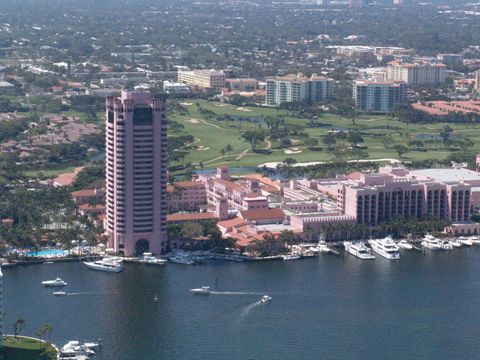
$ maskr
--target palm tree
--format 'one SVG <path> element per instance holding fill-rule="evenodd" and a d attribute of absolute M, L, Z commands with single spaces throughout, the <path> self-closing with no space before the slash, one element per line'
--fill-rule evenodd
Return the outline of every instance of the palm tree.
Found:
<path fill-rule="evenodd" d="M 231 153 L 234 149 L 232 145 L 230 144 L 229 144 L 225 147 L 225 151 L 228 152 L 228 161 L 230 162 Z"/>

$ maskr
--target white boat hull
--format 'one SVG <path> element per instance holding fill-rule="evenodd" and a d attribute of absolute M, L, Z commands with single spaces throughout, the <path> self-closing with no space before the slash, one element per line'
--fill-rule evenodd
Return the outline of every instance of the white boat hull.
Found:
<path fill-rule="evenodd" d="M 363 260 L 371 260 L 375 259 L 375 256 L 370 253 L 371 252 L 365 253 L 363 253 L 359 251 L 350 243 L 345 242 L 344 245 L 346 252 L 347 252 L 356 257 Z"/>
<path fill-rule="evenodd" d="M 113 272 L 117 273 L 123 271 L 123 266 L 109 267 L 91 262 L 84 262 L 85 265 L 89 268 L 93 270 L 108 272 Z"/>
<path fill-rule="evenodd" d="M 422 241 L 421 244 L 424 247 L 431 250 L 437 251 L 442 249 L 440 245 L 432 244 L 426 241 Z"/>

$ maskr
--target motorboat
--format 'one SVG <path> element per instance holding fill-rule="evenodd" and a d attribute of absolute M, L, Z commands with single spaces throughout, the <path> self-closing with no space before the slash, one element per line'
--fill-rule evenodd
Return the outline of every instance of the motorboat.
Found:
<path fill-rule="evenodd" d="M 191 265 L 195 264 L 195 261 L 191 259 L 186 255 L 176 254 L 178 255 L 176 255 L 169 257 L 169 260 L 174 263 L 180 264 Z"/>
<path fill-rule="evenodd" d="M 63 291 L 56 291 L 58 292 L 53 292 L 53 295 L 58 296 L 66 296 L 67 294 L 67 292 Z"/>
<path fill-rule="evenodd" d="M 151 252 L 145 252 L 144 254 L 143 252 L 143 257 L 137 262 L 139 262 L 143 264 L 154 265 L 164 265 L 167 261 L 167 260 L 154 257 Z"/>
<path fill-rule="evenodd" d="M 92 348 L 98 347 L 98 344 L 92 343 L 88 343 L 82 344 L 77 341 L 70 341 L 60 349 L 60 359 L 75 359 L 84 358 L 88 359 L 92 356 L 95 356 L 95 352 Z M 91 345 L 93 346 L 86 346 Z"/>
<path fill-rule="evenodd" d="M 456 248 L 462 247 L 462 243 L 456 239 L 452 238 L 453 239 L 449 239 L 448 241 L 452 246 L 453 247 L 458 247 Z"/>
<path fill-rule="evenodd" d="M 332 250 L 328 247 L 326 242 L 324 241 L 319 241 L 316 247 L 313 248 L 315 252 L 322 253 L 330 253 L 331 251 Z"/>
<path fill-rule="evenodd" d="M 271 302 L 272 298 L 271 296 L 265 295 L 260 299 L 260 303 L 263 304 L 267 304 Z"/>
<path fill-rule="evenodd" d="M 442 249 L 443 250 L 453 250 L 453 246 L 449 241 L 445 240 L 440 240 L 439 242 Z"/>
<path fill-rule="evenodd" d="M 48 287 L 60 287 L 67 286 L 68 284 L 60 278 L 56 278 L 55 280 L 51 280 L 43 281 L 42 284 L 43 286 Z"/>
<path fill-rule="evenodd" d="M 344 242 L 345 251 L 356 257 L 365 260 L 371 260 L 375 259 L 375 256 L 374 256 L 369 248 L 367 248 L 363 242 Z"/>
<path fill-rule="evenodd" d="M 456 240 L 460 243 L 466 246 L 472 246 L 473 244 L 473 242 L 469 239 L 465 237 L 460 237 Z"/>
<path fill-rule="evenodd" d="M 203 286 L 200 288 L 195 288 L 188 290 L 194 294 L 203 295 L 209 295 L 211 293 L 210 288 L 209 286 Z"/>
<path fill-rule="evenodd" d="M 433 250 L 440 250 L 443 248 L 442 247 L 439 241 L 434 237 L 430 234 L 426 234 L 421 244 L 424 247 Z"/>
<path fill-rule="evenodd" d="M 412 244 L 410 244 L 407 240 L 403 239 L 405 240 L 400 240 L 397 244 L 398 247 L 405 250 L 412 250 L 413 248 Z"/>
<path fill-rule="evenodd" d="M 371 246 L 372 250 L 382 256 L 390 260 L 399 260 L 400 258 L 399 248 L 390 236 L 383 239 L 371 240 L 368 241 Z"/>
<path fill-rule="evenodd" d="M 84 262 L 85 265 L 91 269 L 96 270 L 108 272 L 118 272 L 116 273 L 123 271 L 123 266 L 122 261 L 121 259 L 111 258 L 103 258 L 103 259 L 92 262 Z"/>
<path fill-rule="evenodd" d="M 283 255 L 282 257 L 284 261 L 292 260 L 296 260 L 301 258 L 301 256 L 299 255 L 294 254 L 291 254 L 287 255 Z"/>
<path fill-rule="evenodd" d="M 476 236 L 470 236 L 469 239 L 472 243 L 474 245 L 480 245 L 480 237 Z"/>

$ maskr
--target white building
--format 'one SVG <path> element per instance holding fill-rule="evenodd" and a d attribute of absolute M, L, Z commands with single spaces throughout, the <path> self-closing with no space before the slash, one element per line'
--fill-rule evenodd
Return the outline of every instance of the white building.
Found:
<path fill-rule="evenodd" d="M 445 84 L 446 74 L 447 67 L 443 64 L 433 64 L 429 62 L 418 61 L 413 63 L 402 63 L 397 61 L 393 61 L 387 64 L 387 79 L 395 81 L 404 81 L 407 85 L 414 86 L 426 85 L 428 86 Z"/>
<path fill-rule="evenodd" d="M 355 80 L 353 86 L 353 98 L 355 102 L 356 109 L 361 112 L 384 113 L 392 112 L 396 105 L 403 103 L 405 101 L 406 93 L 406 86 L 405 82 L 397 82 L 393 81 L 381 82 L 376 82 L 361 80 Z"/>
<path fill-rule="evenodd" d="M 225 82 L 226 76 L 223 71 L 211 70 L 187 70 L 179 67 L 178 72 L 178 82 L 184 83 L 184 84 L 202 88 L 211 89 L 220 88 L 225 87 Z"/>
<path fill-rule="evenodd" d="M 177 82 L 164 81 L 163 84 L 163 89 L 166 93 L 177 94 L 185 94 L 190 92 L 190 90 L 187 85 Z"/>

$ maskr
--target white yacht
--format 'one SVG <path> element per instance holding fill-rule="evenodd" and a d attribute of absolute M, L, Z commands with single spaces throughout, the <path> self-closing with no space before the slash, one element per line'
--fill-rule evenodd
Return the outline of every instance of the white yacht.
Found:
<path fill-rule="evenodd" d="M 462 236 L 457 239 L 458 242 L 466 246 L 472 246 L 473 244 L 473 242 L 469 239 L 465 237 Z"/>
<path fill-rule="evenodd" d="M 440 245 L 443 251 L 444 250 L 453 250 L 453 246 L 449 241 L 445 240 L 439 240 Z"/>
<path fill-rule="evenodd" d="M 316 247 L 313 248 L 315 252 L 322 253 L 330 253 L 331 251 L 332 250 L 328 247 L 326 242 L 324 241 L 319 241 Z"/>
<path fill-rule="evenodd" d="M 200 288 L 195 288 L 188 290 L 194 294 L 203 295 L 209 295 L 211 293 L 210 288 L 209 286 L 203 286 Z"/>
<path fill-rule="evenodd" d="M 373 251 L 386 258 L 392 260 L 396 260 L 400 259 L 399 247 L 398 247 L 390 236 L 383 239 L 371 240 L 368 241 Z"/>
<path fill-rule="evenodd" d="M 43 286 L 48 287 L 60 287 L 67 286 L 67 283 L 60 278 L 56 278 L 55 280 L 51 280 L 43 281 L 42 284 Z"/>
<path fill-rule="evenodd" d="M 453 247 L 462 247 L 462 243 L 456 239 L 454 238 L 450 239 L 448 241 L 452 246 Z"/>
<path fill-rule="evenodd" d="M 103 258 L 103 259 L 92 262 L 84 262 L 85 265 L 91 269 L 96 270 L 108 272 L 121 272 L 123 269 L 123 265 L 121 260 L 112 258 Z"/>
<path fill-rule="evenodd" d="M 441 245 L 438 240 L 430 234 L 426 234 L 423 241 L 421 243 L 422 246 L 429 249 L 434 250 L 440 250 L 442 249 Z"/>
<path fill-rule="evenodd" d="M 95 352 L 93 349 L 99 345 L 94 343 L 89 343 L 81 344 L 77 341 L 70 341 L 60 349 L 60 354 L 59 359 L 77 359 L 84 358 L 88 359 L 92 356 L 95 356 Z"/>
<path fill-rule="evenodd" d="M 53 295 L 58 296 L 66 296 L 67 294 L 67 292 L 63 291 L 56 291 L 58 292 L 53 292 Z"/>
<path fill-rule="evenodd" d="M 410 244 L 407 240 L 403 239 L 404 240 L 400 240 L 397 244 L 398 247 L 405 250 L 412 250 L 413 248 L 412 244 Z"/>
<path fill-rule="evenodd" d="M 301 256 L 299 255 L 293 254 L 289 254 L 287 255 L 283 255 L 282 257 L 284 261 L 292 260 L 296 260 L 301 258 Z"/>
<path fill-rule="evenodd" d="M 372 254 L 370 249 L 366 247 L 364 243 L 362 242 L 344 242 L 344 246 L 346 251 L 352 255 L 364 260 L 375 259 L 375 256 Z"/>
<path fill-rule="evenodd" d="M 472 243 L 474 245 L 480 245 L 480 237 L 476 236 L 470 236 L 469 239 Z"/>
<path fill-rule="evenodd" d="M 145 252 L 144 254 L 143 252 L 143 257 L 138 261 L 143 264 L 154 265 L 164 265 L 167 261 L 167 260 L 154 257 L 151 252 Z"/>
<path fill-rule="evenodd" d="M 267 304 L 271 302 L 272 298 L 271 296 L 265 295 L 260 299 L 260 303 L 263 304 Z"/>
<path fill-rule="evenodd" d="M 178 254 L 170 257 L 169 256 L 169 260 L 174 263 L 181 264 L 191 265 L 195 264 L 195 261 L 189 258 L 187 255 Z"/>

